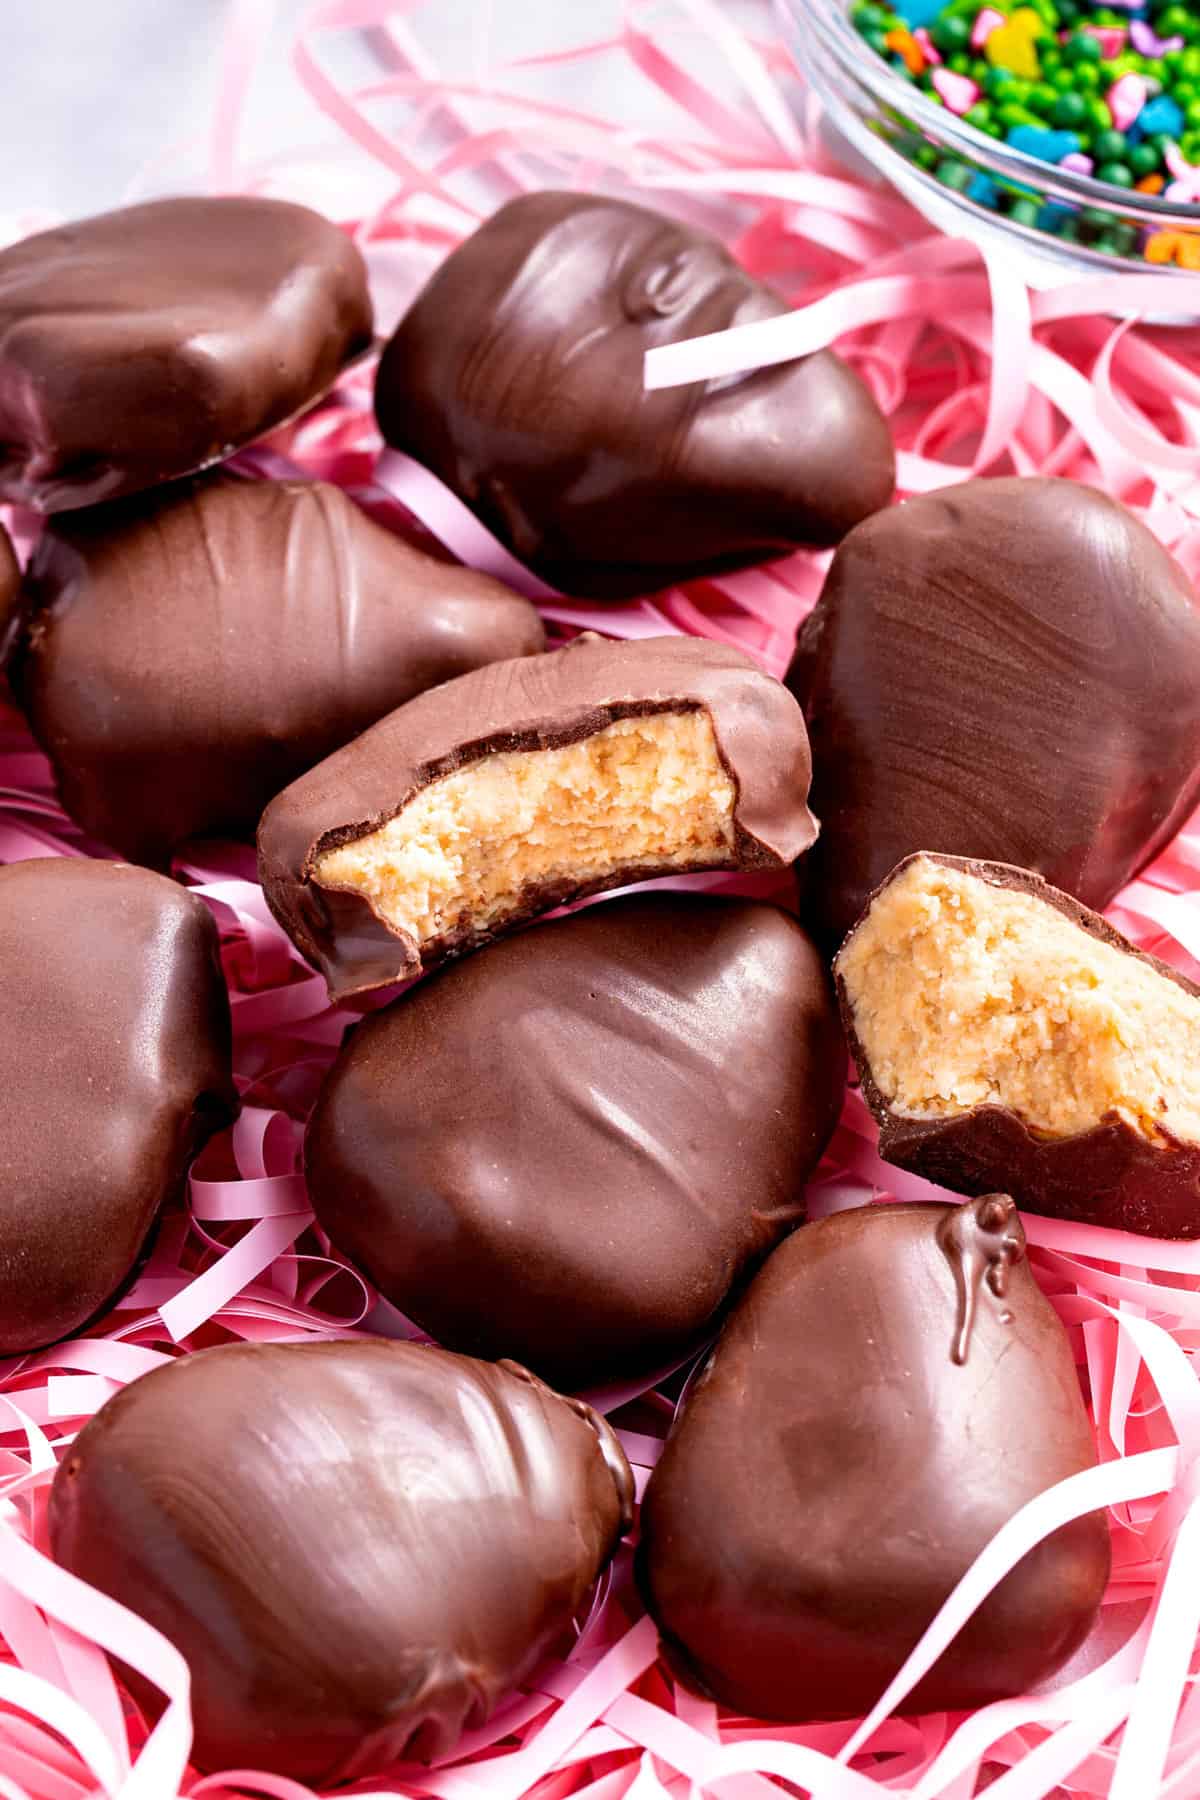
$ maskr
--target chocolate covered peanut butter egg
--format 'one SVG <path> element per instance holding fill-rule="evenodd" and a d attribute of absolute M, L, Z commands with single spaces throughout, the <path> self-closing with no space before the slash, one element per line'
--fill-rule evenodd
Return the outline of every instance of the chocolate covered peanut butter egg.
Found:
<path fill-rule="evenodd" d="M 347 235 L 309 208 L 259 196 L 169 198 L 127 207 L 36 234 L 0 250 L 0 499 L 51 512 L 86 506 L 169 480 L 218 461 L 307 406 L 332 384 L 345 364 L 371 345 L 373 321 L 363 258 Z"/>
<path fill-rule="evenodd" d="M 1095 1463 L 1093 1442 L 1065 1329 L 1028 1270 L 1020 1221 L 1010 1198 L 996 1194 L 957 1207 L 926 1204 L 864 1206 L 800 1228 L 773 1254 L 739 1303 L 672 1431 L 641 1506 L 640 1579 L 670 1662 L 686 1681 L 740 1713 L 792 1722 L 858 1716 L 870 1711 L 959 1581 L 999 1529 L 1036 1495 Z M 1060 1528 L 1031 1550 L 996 1586 L 904 1703 L 906 1710 L 961 1710 L 1019 1694 L 1047 1678 L 1083 1642 L 1105 1591 L 1111 1551 L 1105 1518 L 1092 1513 Z"/>
<path fill-rule="evenodd" d="M 1133 514 L 1095 489 L 1060 479 L 1006 478 L 972 481 L 910 500 L 858 526 L 838 550 L 819 603 L 804 625 L 788 682 L 805 708 L 813 750 L 813 807 L 822 822 L 821 841 L 805 869 L 806 916 L 821 939 L 835 948 L 880 882 L 903 857 L 921 849 L 1001 861 L 1033 869 L 1089 906 L 1103 907 L 1134 872 L 1168 842 L 1200 797 L 1200 613 L 1185 572 Z"/>
<path fill-rule="evenodd" d="M 375 408 L 386 440 L 429 466 L 540 576 L 569 592 L 616 598 L 786 554 L 801 544 L 830 544 L 893 496 L 894 454 L 886 421 L 859 377 L 828 350 L 743 376 L 654 392 L 644 388 L 644 358 L 649 349 L 787 313 L 787 301 L 746 274 L 716 239 L 676 219 L 598 194 L 543 192 L 511 200 L 448 257 L 402 320 L 380 361 Z"/>
<path fill-rule="evenodd" d="M 28 568 L 9 666 L 11 683 L 53 765 L 64 806 L 87 831 L 133 860 L 164 868 L 178 844 L 203 836 L 252 837 L 266 803 L 300 774 L 412 696 L 485 663 L 541 651 L 545 636 L 535 608 L 490 577 L 428 557 L 367 518 L 339 488 L 319 482 L 244 480 L 218 472 L 108 506 L 58 516 L 45 529 Z"/>
<path fill-rule="evenodd" d="M 984 1193 L 1002 1178 L 1020 1205 L 1032 1211 L 1164 1238 L 1200 1237 L 1200 988 L 1171 967 L 1139 951 L 1101 918 L 1033 874 L 1010 866 L 921 854 L 902 863 L 874 896 L 834 963 L 844 1018 L 869 1103 L 880 1125 L 880 1152 L 886 1159 L 961 1193 Z"/>
<path fill-rule="evenodd" d="M 630 1521 L 633 1489 L 630 1468 L 607 1422 L 579 1402 L 563 1400 L 514 1364 L 488 1365 L 417 1344 L 360 1340 L 226 1346 L 186 1356 L 139 1379 L 104 1405 L 67 1451 L 50 1494 L 50 1538 L 55 1559 L 156 1626 L 178 1647 L 190 1667 L 195 1759 L 204 1769 L 261 1768 L 318 1784 L 350 1780 L 403 1757 L 428 1761 L 447 1754 L 570 1630 Z M 148 1683 L 125 1671 L 131 1689 L 149 1711 L 163 1704 Z"/>
<path fill-rule="evenodd" d="M 0 1092 L 0 1355 L 38 1348 L 81 1328 L 123 1287 L 143 1254 L 163 1204 L 179 1196 L 191 1155 L 237 1109 L 230 1065 L 230 1015 L 213 918 L 203 901 L 161 875 L 120 864 L 65 857 L 18 862 L 0 869 Z"/>
<path fill-rule="evenodd" d="M 836 1124 L 847 1063 L 824 962 L 794 920 L 778 908 L 755 901 L 680 894 L 620 898 L 538 926 L 451 966 L 354 1029 L 327 1078 L 305 1140 L 309 1189 L 319 1221 L 334 1242 L 401 1310 L 450 1348 L 521 1360 L 558 1385 L 576 1388 L 652 1371 L 700 1342 L 734 1286 L 804 1214 L 804 1185 Z"/>

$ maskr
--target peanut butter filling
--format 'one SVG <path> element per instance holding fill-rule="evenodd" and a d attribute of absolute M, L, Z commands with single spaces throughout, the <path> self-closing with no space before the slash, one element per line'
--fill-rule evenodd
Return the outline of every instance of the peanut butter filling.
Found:
<path fill-rule="evenodd" d="M 428 785 L 383 827 L 319 856 L 313 874 L 321 886 L 364 894 L 388 924 L 423 944 L 468 922 L 473 931 L 487 931 L 517 910 L 530 889 L 560 883 L 581 886 L 631 868 L 669 873 L 733 863 L 735 786 L 720 761 L 711 720 L 704 710 L 688 710 L 619 720 L 582 741 L 555 749 L 493 753 Z"/>
<path fill-rule="evenodd" d="M 1165 1130 L 1183 1143 L 1200 1143 L 1200 1001 L 1139 959 L 1091 937 L 1050 904 L 1027 893 L 1002 888 L 920 857 L 878 895 L 836 961 L 875 1084 L 894 1113 L 912 1118 L 945 1118 L 987 1103 L 1013 1110 L 1033 1132 L 1059 1138 L 1085 1131 L 1113 1112 L 1152 1141 Z"/>

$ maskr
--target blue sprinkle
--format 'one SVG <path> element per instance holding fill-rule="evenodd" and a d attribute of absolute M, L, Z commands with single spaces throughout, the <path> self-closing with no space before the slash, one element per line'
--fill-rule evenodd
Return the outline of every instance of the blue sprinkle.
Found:
<path fill-rule="evenodd" d="M 944 9 L 945 0 L 900 0 L 893 7 L 894 12 L 912 29 L 928 26 L 937 20 Z"/>
<path fill-rule="evenodd" d="M 1075 133 L 1022 124 L 1010 128 L 1007 134 L 1007 142 L 1013 148 L 1052 164 L 1058 164 L 1065 156 L 1080 151 L 1082 141 Z"/>
<path fill-rule="evenodd" d="M 1055 234 L 1064 220 L 1074 216 L 1074 209 L 1058 203 L 1049 202 L 1040 209 L 1036 222 L 1038 229 Z"/>
<path fill-rule="evenodd" d="M 1182 135 L 1185 121 L 1182 109 L 1169 95 L 1161 94 L 1146 103 L 1136 121 L 1139 132 L 1149 136 L 1160 134 L 1176 139 Z"/>
<path fill-rule="evenodd" d="M 979 204 L 994 210 L 999 205 L 999 191 L 991 178 L 982 173 L 978 173 L 972 179 L 966 189 L 967 197 Z"/>

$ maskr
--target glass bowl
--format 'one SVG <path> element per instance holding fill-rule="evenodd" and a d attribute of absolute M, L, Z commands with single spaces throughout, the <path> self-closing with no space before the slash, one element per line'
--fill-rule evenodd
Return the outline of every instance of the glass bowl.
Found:
<path fill-rule="evenodd" d="M 1141 250 L 1148 236 L 1178 232 L 1194 238 L 1200 230 L 1200 207 L 1129 191 L 1041 161 L 975 129 L 900 76 L 866 44 L 851 25 L 844 0 L 776 0 L 790 44 L 832 130 L 941 231 L 1007 252 L 1030 287 L 1044 289 L 1103 273 L 1161 277 L 1166 307 L 1171 282 L 1187 272 L 1173 263 L 1147 262 Z M 978 177 L 999 204 L 995 209 L 970 195 Z M 1008 208 L 1019 202 L 1022 218 L 1009 217 Z M 1189 295 L 1188 318 L 1194 320 L 1197 310 Z"/>

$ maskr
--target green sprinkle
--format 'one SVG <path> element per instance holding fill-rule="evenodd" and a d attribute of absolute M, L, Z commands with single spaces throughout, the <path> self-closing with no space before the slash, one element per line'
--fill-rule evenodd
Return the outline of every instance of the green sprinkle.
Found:
<path fill-rule="evenodd" d="M 938 180 L 944 185 L 959 191 L 964 189 L 973 177 L 973 171 L 968 165 L 957 159 L 944 157 L 937 165 L 935 172 Z"/>
<path fill-rule="evenodd" d="M 1125 133 L 1109 128 L 1099 132 L 1094 139 L 1093 154 L 1098 162 L 1122 161 L 1126 158 L 1128 147 Z"/>
<path fill-rule="evenodd" d="M 1132 147 L 1128 154 L 1128 162 L 1136 180 L 1158 172 L 1161 160 L 1160 154 L 1153 144 L 1144 142 Z"/>
<path fill-rule="evenodd" d="M 1072 91 L 1065 91 L 1057 95 L 1051 112 L 1052 123 L 1057 127 L 1065 129 L 1073 129 L 1083 124 L 1088 117 L 1087 103 L 1081 95 Z"/>
<path fill-rule="evenodd" d="M 1035 226 L 1040 209 L 1040 202 L 1022 196 L 1014 199 L 1009 208 L 1009 217 L 1019 224 L 1027 226 Z"/>
<path fill-rule="evenodd" d="M 1098 40 L 1089 33 L 1081 30 L 1072 33 L 1063 48 L 1064 59 L 1067 63 L 1075 65 L 1087 63 L 1098 65 L 1103 57 L 1102 47 Z"/>
<path fill-rule="evenodd" d="M 1106 161 L 1099 164 L 1094 171 L 1097 179 L 1115 186 L 1129 188 L 1133 186 L 1134 178 L 1130 168 L 1126 163 L 1118 161 Z"/>
<path fill-rule="evenodd" d="M 943 14 L 930 28 L 930 37 L 936 48 L 946 56 L 968 49 L 971 35 L 971 25 L 965 18 Z"/>

